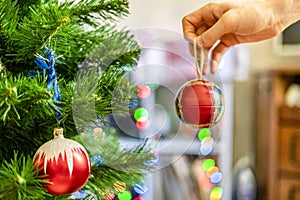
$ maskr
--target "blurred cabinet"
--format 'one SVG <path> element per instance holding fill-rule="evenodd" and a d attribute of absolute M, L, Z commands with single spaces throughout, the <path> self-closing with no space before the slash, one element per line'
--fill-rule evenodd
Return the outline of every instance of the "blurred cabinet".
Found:
<path fill-rule="evenodd" d="M 280 195 L 279 199 L 286 200 L 299 200 L 300 198 L 300 181 L 298 181 L 287 179 L 281 179 L 280 184 Z"/>
<path fill-rule="evenodd" d="M 257 126 L 256 137 L 256 172 L 258 184 L 258 200 L 293 200 L 300 199 L 300 108 L 286 106 L 285 101 L 286 93 L 291 84 L 300 84 L 300 67 L 298 68 L 284 68 L 272 70 L 258 76 L 256 87 L 257 93 L 256 128 Z"/>

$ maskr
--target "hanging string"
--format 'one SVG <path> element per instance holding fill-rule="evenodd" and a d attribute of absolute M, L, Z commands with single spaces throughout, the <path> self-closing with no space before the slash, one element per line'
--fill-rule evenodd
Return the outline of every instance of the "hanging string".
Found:
<path fill-rule="evenodd" d="M 204 67 L 205 59 L 205 52 L 203 48 L 199 48 L 197 45 L 197 39 L 195 36 L 194 41 L 194 45 L 193 43 L 194 49 L 194 56 L 196 60 L 195 65 L 196 63 L 196 68 L 198 79 L 201 79 L 203 67 Z M 200 49 L 199 52 L 199 58 L 198 55 L 198 49 Z"/>
<path fill-rule="evenodd" d="M 60 104 L 59 102 L 62 98 L 57 79 L 57 76 L 56 71 L 54 67 L 55 61 L 54 51 L 53 50 L 46 47 L 45 53 L 44 53 L 47 58 L 46 60 L 43 56 L 37 54 L 37 58 L 34 59 L 34 61 L 38 66 L 41 70 L 45 71 L 47 75 L 47 86 L 49 90 L 54 90 L 54 92 L 53 99 L 55 104 L 58 108 L 62 106 Z M 56 111 L 56 118 L 58 122 L 61 118 L 61 113 L 57 108 Z"/>

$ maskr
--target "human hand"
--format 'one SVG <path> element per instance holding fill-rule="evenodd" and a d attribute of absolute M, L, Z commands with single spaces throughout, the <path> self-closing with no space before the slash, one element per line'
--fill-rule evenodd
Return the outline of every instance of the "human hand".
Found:
<path fill-rule="evenodd" d="M 204 75 L 208 73 L 208 66 L 210 66 L 210 71 L 213 75 L 216 72 L 218 64 L 222 56 L 227 49 L 232 46 L 240 43 L 255 42 L 265 40 L 273 37 L 279 34 L 289 25 L 297 21 L 300 17 L 299 12 L 291 12 L 290 7 L 274 0 L 267 0 L 263 1 L 257 1 L 253 2 L 249 1 L 243 4 L 239 3 L 225 2 L 214 2 L 206 5 L 184 17 L 182 21 L 183 30 L 185 38 L 193 45 L 193 41 L 196 36 L 198 45 L 207 51 L 211 49 L 212 55 L 210 62 L 205 65 L 202 72 Z"/>

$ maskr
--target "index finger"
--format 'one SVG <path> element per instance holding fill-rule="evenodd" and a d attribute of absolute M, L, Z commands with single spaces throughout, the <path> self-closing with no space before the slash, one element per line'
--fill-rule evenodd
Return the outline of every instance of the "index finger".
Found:
<path fill-rule="evenodd" d="M 197 29 L 202 26 L 204 22 L 202 17 L 201 10 L 202 8 L 199 9 L 185 16 L 182 21 L 183 33 L 185 38 L 191 42 L 192 42 L 194 38 L 198 36 L 197 31 Z"/>
<path fill-rule="evenodd" d="M 214 3 L 209 3 L 184 17 L 182 21 L 183 32 L 186 39 L 191 40 L 200 35 L 211 27 L 216 23 L 217 23 L 224 13 L 228 11 L 232 6 L 230 3 L 222 2 L 212 2 Z"/>

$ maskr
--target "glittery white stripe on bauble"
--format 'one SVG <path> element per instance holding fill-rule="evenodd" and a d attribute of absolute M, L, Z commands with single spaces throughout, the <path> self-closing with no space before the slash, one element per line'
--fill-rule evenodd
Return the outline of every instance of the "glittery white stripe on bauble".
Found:
<path fill-rule="evenodd" d="M 48 161 L 54 161 L 58 162 L 59 155 L 61 155 L 63 160 L 65 159 L 65 155 L 66 155 L 67 163 L 70 175 L 71 177 L 73 170 L 73 152 L 76 151 L 83 151 L 86 157 L 89 158 L 88 157 L 88 154 L 82 145 L 75 141 L 69 139 L 65 139 L 63 135 L 58 135 L 53 139 L 43 144 L 37 151 L 34 157 L 34 161 L 38 155 L 38 163 L 44 155 L 44 173 L 46 174 L 47 169 L 46 169 Z M 88 164 L 90 165 L 90 161 L 87 159 L 88 160 Z"/>

